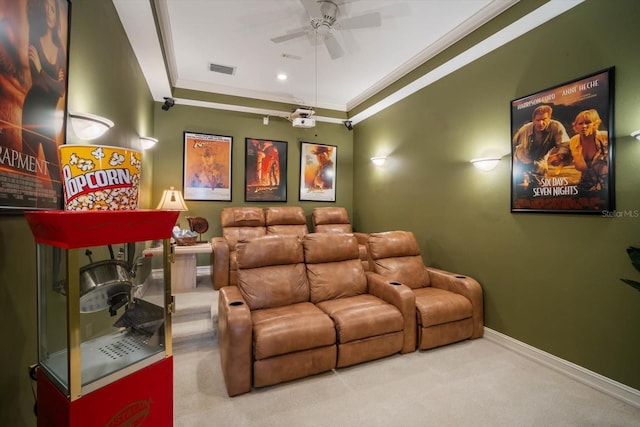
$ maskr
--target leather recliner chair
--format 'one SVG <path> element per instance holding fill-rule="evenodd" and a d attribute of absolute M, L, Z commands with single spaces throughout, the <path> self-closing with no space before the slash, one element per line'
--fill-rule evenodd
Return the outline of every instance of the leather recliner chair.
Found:
<path fill-rule="evenodd" d="M 252 207 L 234 207 L 222 209 L 221 218 L 222 237 L 214 237 L 211 241 L 212 247 L 211 266 L 214 289 L 219 289 L 226 286 L 237 284 L 237 273 L 236 248 L 238 240 L 246 240 L 266 235 L 279 234 L 292 234 L 300 237 L 309 232 L 304 211 L 300 206 L 280 206 L 263 209 Z"/>
<path fill-rule="evenodd" d="M 480 284 L 473 278 L 425 266 L 421 256 L 419 246 L 413 233 L 405 231 L 392 231 L 379 233 L 370 233 L 368 241 L 368 253 L 371 259 L 371 269 L 389 280 L 397 281 L 411 288 L 415 296 L 415 303 L 417 318 L 417 345 L 420 350 L 428 349 L 467 339 L 478 338 L 483 335 L 483 294 Z"/>
<path fill-rule="evenodd" d="M 353 232 L 353 228 L 348 215 L 347 210 L 343 207 L 332 207 L 318 207 L 313 209 L 312 214 L 312 221 L 313 231 L 317 233 L 352 233 L 358 241 L 359 247 L 359 256 L 366 271 L 370 270 L 366 244 L 368 238 L 368 234 L 360 232 Z"/>
<path fill-rule="evenodd" d="M 269 207 L 265 209 L 265 219 L 268 235 L 275 234 L 282 234 L 286 235 L 290 234 L 302 237 L 308 233 L 307 221 L 302 207 L 294 206 L 280 206 L 276 207 Z"/>
<path fill-rule="evenodd" d="M 330 370 L 336 366 L 336 330 L 332 319 L 310 301 L 310 288 L 305 269 L 303 250 L 300 239 L 294 235 L 272 235 L 249 241 L 239 242 L 237 246 L 238 276 L 238 286 L 226 286 L 219 291 L 218 317 L 220 357 L 224 379 L 229 397 L 251 391 L 251 386 L 262 387 Z"/>
<path fill-rule="evenodd" d="M 237 271 L 236 248 L 238 241 L 245 240 L 266 235 L 267 231 L 264 210 L 260 208 L 250 207 L 232 207 L 221 210 L 221 219 L 222 237 L 213 237 L 211 240 L 212 249 L 211 260 L 211 272 L 214 289 L 219 289 L 225 286 L 234 285 L 237 283 Z"/>
<path fill-rule="evenodd" d="M 391 355 L 395 353 L 415 351 L 415 315 L 413 295 L 406 286 L 394 286 L 380 276 L 370 272 L 365 272 L 360 261 L 357 239 L 351 234 L 331 233 L 311 233 L 304 236 L 303 243 L 306 269 L 310 287 L 310 300 L 331 317 L 336 325 L 338 350 L 337 367 L 343 367 Z"/>

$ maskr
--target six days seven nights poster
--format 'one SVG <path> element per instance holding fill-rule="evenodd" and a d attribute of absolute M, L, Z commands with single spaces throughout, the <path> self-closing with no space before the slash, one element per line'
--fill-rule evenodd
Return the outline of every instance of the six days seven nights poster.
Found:
<path fill-rule="evenodd" d="M 602 213 L 614 209 L 613 168 L 613 148 L 611 138 L 613 134 L 613 67 L 516 100 L 511 102 L 512 173 L 511 180 L 511 210 L 515 212 Z"/>

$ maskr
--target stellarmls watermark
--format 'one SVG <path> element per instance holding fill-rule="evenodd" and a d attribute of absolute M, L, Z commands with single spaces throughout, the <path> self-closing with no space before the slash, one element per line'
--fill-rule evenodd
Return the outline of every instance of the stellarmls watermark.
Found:
<path fill-rule="evenodd" d="M 609 218 L 636 218 L 640 217 L 640 210 L 634 209 L 636 210 L 615 210 L 611 211 L 605 210 L 602 211 L 602 217 Z"/>

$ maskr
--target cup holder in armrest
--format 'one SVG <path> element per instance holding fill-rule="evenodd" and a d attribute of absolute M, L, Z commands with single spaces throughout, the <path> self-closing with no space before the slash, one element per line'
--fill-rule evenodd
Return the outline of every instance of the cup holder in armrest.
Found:
<path fill-rule="evenodd" d="M 461 279 L 465 279 L 467 277 L 463 275 L 455 275 L 455 278 Z"/>
<path fill-rule="evenodd" d="M 233 301 L 229 303 L 229 305 L 235 307 L 244 305 L 245 304 L 241 301 Z"/>
<path fill-rule="evenodd" d="M 395 281 L 392 281 L 388 282 L 389 284 L 394 286 L 398 286 L 402 285 L 402 283 Z"/>

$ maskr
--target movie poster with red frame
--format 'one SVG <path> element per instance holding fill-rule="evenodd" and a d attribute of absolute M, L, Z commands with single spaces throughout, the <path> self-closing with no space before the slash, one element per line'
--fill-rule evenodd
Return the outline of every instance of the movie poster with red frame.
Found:
<path fill-rule="evenodd" d="M 520 212 L 597 214 L 604 216 L 615 209 L 613 123 L 614 68 L 612 67 L 515 100 L 511 102 L 511 212 Z"/>

